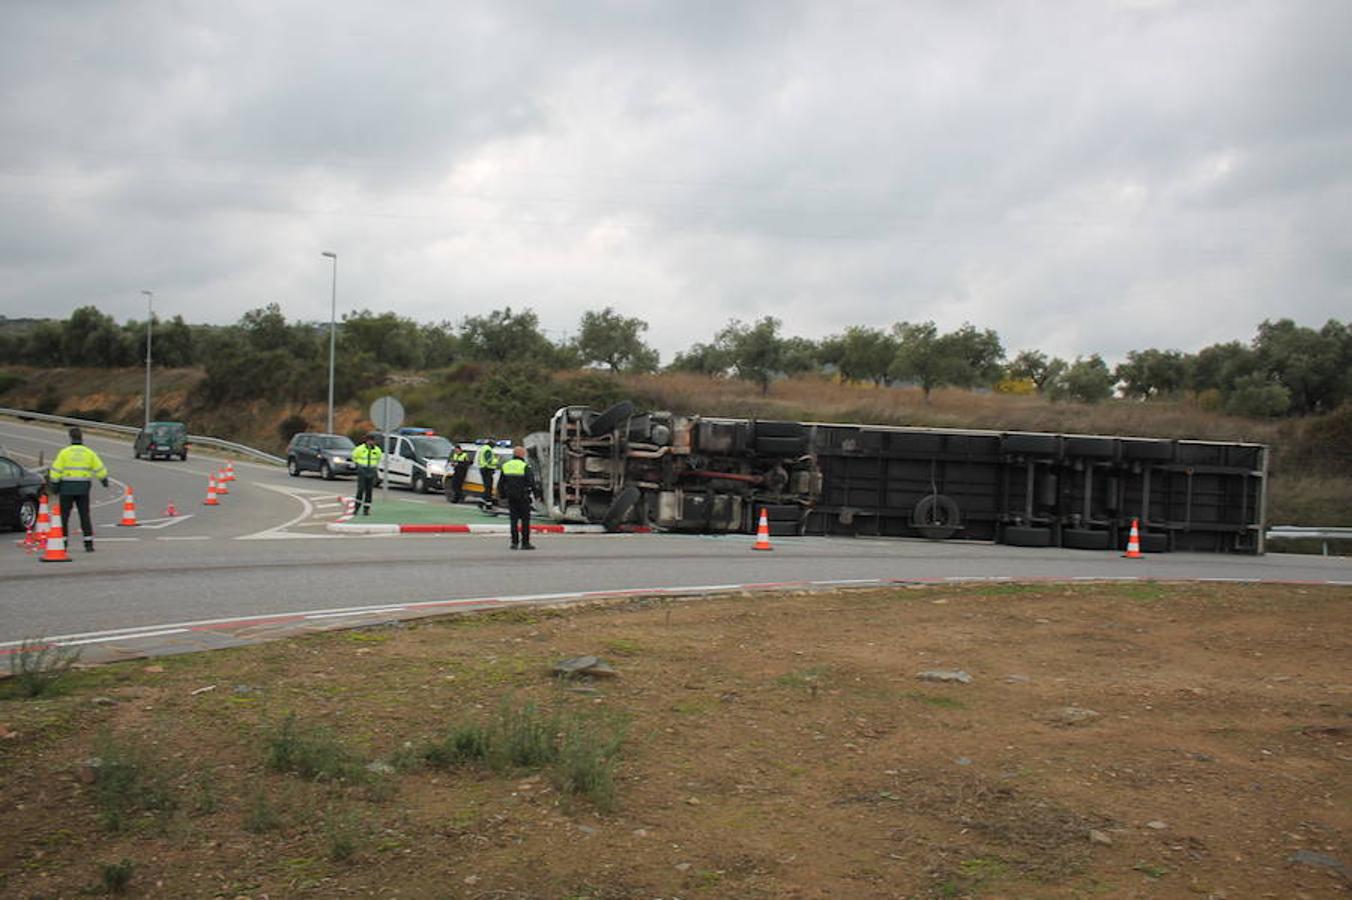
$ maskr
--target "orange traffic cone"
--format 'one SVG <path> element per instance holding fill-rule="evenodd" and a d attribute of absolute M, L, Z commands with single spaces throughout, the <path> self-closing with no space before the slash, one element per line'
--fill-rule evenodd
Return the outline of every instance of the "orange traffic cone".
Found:
<path fill-rule="evenodd" d="M 224 473 L 224 480 L 230 482 L 236 481 L 236 475 L 234 471 L 232 461 L 227 461 Z"/>
<path fill-rule="evenodd" d="M 136 510 L 133 491 L 128 484 L 125 489 L 122 520 L 117 525 L 127 527 L 134 527 L 139 525 L 136 519 Z"/>
<path fill-rule="evenodd" d="M 43 547 L 45 547 L 50 527 L 50 520 L 48 498 L 45 492 L 40 495 L 39 511 L 36 523 L 35 536 L 35 540 Z"/>
<path fill-rule="evenodd" d="M 769 551 L 773 550 L 769 538 L 769 529 L 767 511 L 763 506 L 760 515 L 757 532 L 757 540 L 751 549 L 759 551 Z"/>
<path fill-rule="evenodd" d="M 209 475 L 209 484 L 206 498 L 203 505 L 214 506 L 220 505 L 217 496 L 217 487 L 214 475 Z"/>
<path fill-rule="evenodd" d="M 218 470 L 216 474 L 217 490 L 217 495 L 226 495 L 230 493 L 226 483 L 229 479 L 225 475 L 223 471 Z"/>
<path fill-rule="evenodd" d="M 176 517 L 178 514 L 174 503 L 170 500 L 164 512 L 164 517 Z"/>
<path fill-rule="evenodd" d="M 1140 541 L 1138 523 L 1137 519 L 1133 517 L 1126 550 L 1123 556 L 1130 559 L 1144 558 L 1140 548 Z"/>
<path fill-rule="evenodd" d="M 43 562 L 53 562 L 72 561 L 66 550 L 64 533 L 59 509 L 53 511 L 51 519 L 51 526 L 48 536 L 45 553 L 39 560 Z"/>

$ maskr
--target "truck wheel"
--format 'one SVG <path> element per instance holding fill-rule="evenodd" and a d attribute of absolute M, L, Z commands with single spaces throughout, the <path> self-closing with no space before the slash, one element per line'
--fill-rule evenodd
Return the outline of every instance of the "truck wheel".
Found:
<path fill-rule="evenodd" d="M 616 531 L 641 497 L 641 489 L 634 485 L 630 485 L 625 487 L 617 494 L 604 515 L 602 524 L 608 532 Z"/>
<path fill-rule="evenodd" d="M 1107 531 L 1088 529 L 1063 529 L 1062 534 L 1062 545 L 1067 548 L 1090 550 L 1108 550 L 1110 545 L 1110 536 Z"/>
<path fill-rule="evenodd" d="M 961 528 L 961 517 L 958 505 L 952 498 L 941 494 L 931 494 L 922 497 L 913 510 L 911 523 L 925 538 L 939 540 L 950 538 Z"/>
<path fill-rule="evenodd" d="M 599 415 L 588 425 L 586 429 L 589 436 L 601 436 L 610 434 L 616 430 L 620 423 L 633 415 L 634 411 L 634 405 L 631 401 L 625 400 L 613 405 Z"/>
<path fill-rule="evenodd" d="M 1024 547 L 1046 547 L 1051 545 L 1051 529 L 1044 527 L 1014 526 L 1010 525 L 1004 527 L 1002 541 L 1005 545 Z"/>

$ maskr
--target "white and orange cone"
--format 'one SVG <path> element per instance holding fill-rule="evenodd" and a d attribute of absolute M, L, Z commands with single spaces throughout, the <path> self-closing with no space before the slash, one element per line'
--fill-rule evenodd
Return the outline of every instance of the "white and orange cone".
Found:
<path fill-rule="evenodd" d="M 1131 559 L 1144 558 L 1140 548 L 1140 540 L 1138 522 L 1137 518 L 1133 518 L 1129 535 L 1126 551 L 1122 556 Z"/>
<path fill-rule="evenodd" d="M 207 495 L 203 505 L 212 506 L 216 506 L 220 504 L 217 498 L 217 487 L 214 475 L 210 475 Z"/>
<path fill-rule="evenodd" d="M 177 517 L 178 513 L 174 504 L 171 500 L 164 511 L 164 517 Z"/>
<path fill-rule="evenodd" d="M 757 540 L 752 549 L 758 551 L 769 551 L 773 550 L 769 538 L 769 529 L 767 511 L 763 506 L 760 513 L 757 534 Z"/>
<path fill-rule="evenodd" d="M 218 470 L 216 474 L 217 492 L 218 496 L 230 494 L 226 483 L 229 479 L 226 478 L 225 474 L 222 470 Z"/>
<path fill-rule="evenodd" d="M 122 520 L 117 525 L 124 527 L 134 527 L 139 525 L 136 516 L 136 509 L 133 490 L 128 484 L 125 489 Z"/>
<path fill-rule="evenodd" d="M 224 480 L 228 482 L 233 482 L 237 478 L 231 461 L 227 461 L 224 472 Z"/>
<path fill-rule="evenodd" d="M 66 550 L 66 545 L 60 510 L 56 509 L 52 512 L 51 521 L 51 527 L 48 533 L 45 552 L 39 561 L 46 562 L 57 562 L 72 561 Z"/>
<path fill-rule="evenodd" d="M 49 506 L 47 494 L 43 492 L 40 496 L 38 519 L 36 520 L 35 539 L 41 547 L 45 547 L 51 524 L 50 519 Z"/>

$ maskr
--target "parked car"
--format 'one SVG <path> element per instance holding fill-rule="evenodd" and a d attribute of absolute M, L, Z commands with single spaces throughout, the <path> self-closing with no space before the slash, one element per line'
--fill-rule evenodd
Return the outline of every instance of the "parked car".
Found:
<path fill-rule="evenodd" d="M 374 432 L 377 443 L 385 452 L 386 458 L 382 462 L 382 472 L 388 467 L 388 480 L 391 485 L 405 487 L 417 493 L 425 493 L 431 490 L 441 491 L 449 466 L 449 458 L 453 449 L 452 443 L 445 437 L 429 433 L 409 434 L 385 434 Z"/>
<path fill-rule="evenodd" d="M 325 480 L 332 480 L 338 475 L 356 474 L 356 467 L 352 460 L 354 444 L 350 438 L 336 434 L 303 432 L 293 436 L 286 450 L 287 468 L 290 475 L 297 478 L 302 471 L 317 471 Z"/>
<path fill-rule="evenodd" d="M 44 479 L 41 474 L 24 466 L 8 457 L 0 456 L 0 525 L 26 530 L 35 524 L 38 513 L 39 497 Z"/>
<path fill-rule="evenodd" d="M 186 426 L 180 422 L 156 422 L 150 423 L 138 433 L 134 446 L 134 455 L 138 460 L 143 456 L 152 460 L 158 457 L 169 458 L 176 455 L 182 460 L 186 460 L 188 455 L 188 434 Z"/>

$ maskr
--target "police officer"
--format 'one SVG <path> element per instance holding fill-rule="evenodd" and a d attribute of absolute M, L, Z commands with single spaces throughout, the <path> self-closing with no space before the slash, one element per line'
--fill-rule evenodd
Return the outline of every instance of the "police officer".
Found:
<path fill-rule="evenodd" d="M 357 490 L 354 514 L 363 514 L 369 516 L 373 489 L 378 477 L 379 466 L 383 455 L 382 449 L 376 445 L 376 435 L 368 434 L 363 445 L 356 448 L 351 456 L 357 468 Z"/>
<path fill-rule="evenodd" d="M 516 446 L 513 451 L 513 457 L 502 464 L 500 492 L 508 502 L 511 537 L 511 549 L 531 550 L 535 549 L 530 540 L 530 518 L 532 497 L 538 492 L 533 470 L 526 460 L 526 452 L 524 446 Z"/>
<path fill-rule="evenodd" d="M 106 489 L 109 483 L 107 469 L 95 451 L 83 445 L 81 428 L 71 427 L 68 432 L 70 444 L 59 452 L 51 464 L 48 476 L 49 483 L 57 489 L 63 526 L 68 534 L 72 531 L 71 509 L 73 505 L 79 511 L 85 552 L 94 552 L 94 531 L 90 511 L 90 498 L 91 480 L 98 479 Z"/>
<path fill-rule="evenodd" d="M 489 439 L 482 444 L 476 455 L 476 464 L 479 468 L 483 489 L 483 498 L 486 504 L 492 506 L 494 497 L 494 484 L 495 474 L 500 465 L 494 450 L 493 441 Z"/>
<path fill-rule="evenodd" d="M 451 455 L 450 460 L 453 466 L 453 472 L 447 490 L 447 498 L 449 502 L 460 503 L 464 496 L 464 483 L 472 459 L 471 454 L 460 445 L 456 444 Z"/>

